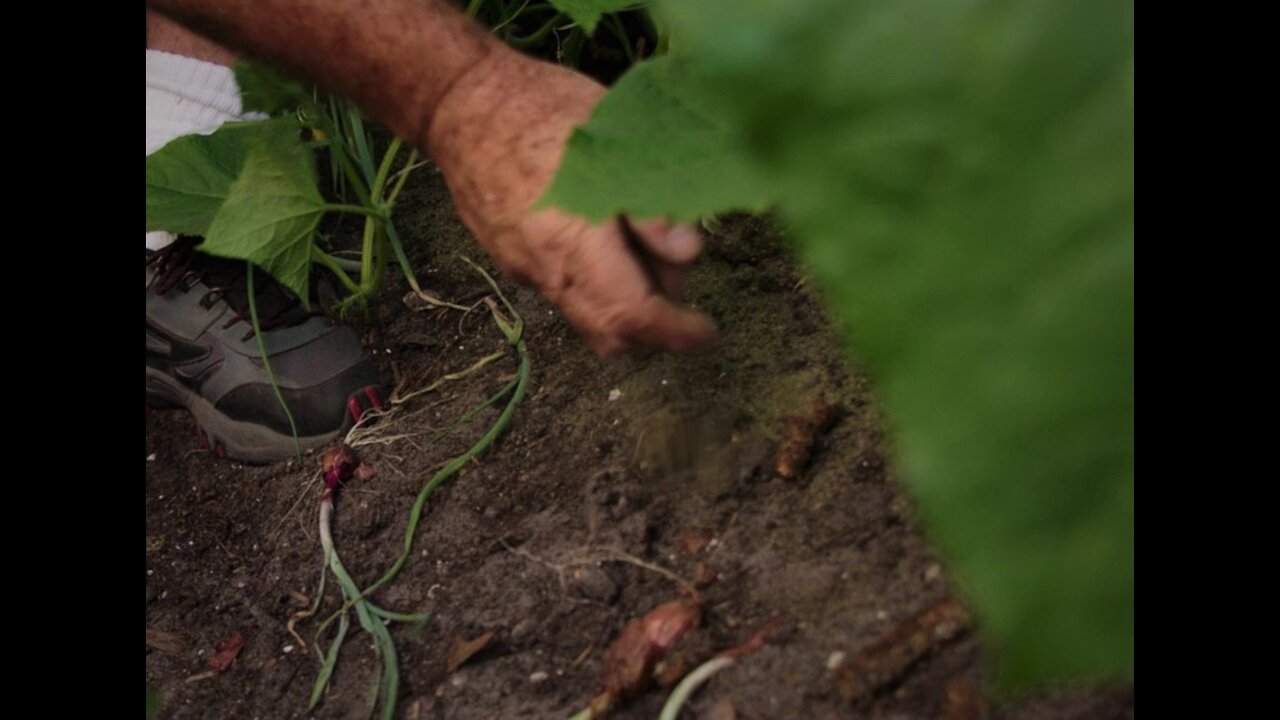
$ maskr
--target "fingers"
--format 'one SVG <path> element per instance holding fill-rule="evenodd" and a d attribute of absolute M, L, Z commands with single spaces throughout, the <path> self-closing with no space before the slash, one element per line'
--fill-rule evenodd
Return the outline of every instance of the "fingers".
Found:
<path fill-rule="evenodd" d="M 649 263 L 655 280 L 661 293 L 674 302 L 681 302 L 684 296 L 686 275 L 687 271 L 686 267 L 674 265 L 651 259 Z"/>
<path fill-rule="evenodd" d="M 639 349 L 654 349 L 671 352 L 685 352 L 704 346 L 716 336 L 715 324 L 703 313 L 678 306 L 657 294 L 649 296 L 639 304 L 631 306 L 626 314 L 618 316 L 602 327 L 589 316 L 581 323 L 573 322 L 576 314 L 565 308 L 565 314 L 578 329 L 595 352 L 602 357 L 612 357 Z"/>
<path fill-rule="evenodd" d="M 673 352 L 685 352 L 704 345 L 715 336 L 716 328 L 709 318 L 702 313 L 679 306 L 658 295 L 650 295 L 636 311 L 634 324 L 625 335 L 634 346 L 652 347 Z"/>
<path fill-rule="evenodd" d="M 647 250 L 666 262 L 682 266 L 691 262 L 700 254 L 703 247 L 703 239 L 700 232 L 692 226 L 687 224 L 674 225 L 664 220 L 645 220 L 631 223 L 638 237 L 644 244 Z"/>
<path fill-rule="evenodd" d="M 679 294 L 683 284 L 683 268 L 662 262 L 650 262 L 654 278 L 662 287 L 655 288 L 636 254 L 630 248 L 615 224 L 593 227 L 576 246 L 568 272 L 572 279 L 554 299 L 570 321 L 584 336 L 593 349 L 602 356 L 611 356 L 642 347 L 678 352 L 692 349 L 709 341 L 715 334 L 714 324 L 704 314 L 679 306 L 663 293 Z"/>

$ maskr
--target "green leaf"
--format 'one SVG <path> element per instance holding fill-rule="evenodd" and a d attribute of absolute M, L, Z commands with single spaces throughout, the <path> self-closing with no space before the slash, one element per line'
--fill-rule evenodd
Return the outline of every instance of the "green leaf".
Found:
<path fill-rule="evenodd" d="M 260 112 L 272 115 L 293 111 L 307 103 L 311 98 L 309 87 L 272 67 L 261 63 L 243 60 L 238 60 L 233 67 L 237 83 L 240 89 L 243 112 Z"/>
<path fill-rule="evenodd" d="M 661 87 L 682 101 L 693 96 L 731 139 L 722 147 L 762 173 L 779 200 L 780 214 L 824 289 L 850 347 L 873 371 L 893 424 L 903 477 L 993 642 L 999 678 L 1009 685 L 1132 674 L 1134 654 L 1134 67 L 1132 2 L 1033 0 L 791 0 L 690 0 L 663 4 L 688 64 L 679 88 Z M 591 144 L 570 143 L 562 173 L 610 183 L 608 198 L 580 180 L 552 187 L 555 203 L 598 217 L 653 202 L 655 178 L 645 166 L 670 167 L 664 139 L 650 132 L 649 122 L 670 112 L 643 85 L 619 83 L 604 102 L 630 110 L 610 117 L 609 138 L 639 138 L 650 154 L 597 153 Z M 735 182 L 709 162 L 684 168 L 685 189 Z M 727 199 L 698 196 L 680 210 L 719 210 Z M 758 198 L 745 191 L 735 199 L 745 206 Z"/>
<path fill-rule="evenodd" d="M 297 129 L 286 124 L 277 124 L 252 142 L 239 177 L 232 184 L 225 201 L 210 225 L 200 249 L 214 255 L 253 261 L 305 301 L 308 297 L 308 283 L 312 237 L 325 209 L 325 202 L 318 192 L 314 156 L 298 136 Z"/>
<path fill-rule="evenodd" d="M 576 23 L 581 26 L 588 36 L 592 35 L 601 16 L 606 14 L 643 6 L 648 0 L 550 0 L 552 5 L 557 9 L 567 14 Z"/>
<path fill-rule="evenodd" d="M 762 210 L 768 205 L 769 193 L 760 172 L 736 149 L 734 138 L 688 88 L 692 86 L 685 68 L 667 57 L 634 65 L 596 108 L 588 124 L 574 131 L 564 160 L 541 205 L 555 205 L 598 221 L 625 212 L 638 217 L 666 217 L 678 220 L 693 220 L 707 212 L 735 209 Z"/>
<path fill-rule="evenodd" d="M 188 135 L 177 138 L 146 158 L 146 231 L 162 230 L 177 234 L 203 235 L 225 199 L 232 184 L 242 169 L 252 139 L 263 131 L 264 122 L 225 123 L 210 135 Z"/>

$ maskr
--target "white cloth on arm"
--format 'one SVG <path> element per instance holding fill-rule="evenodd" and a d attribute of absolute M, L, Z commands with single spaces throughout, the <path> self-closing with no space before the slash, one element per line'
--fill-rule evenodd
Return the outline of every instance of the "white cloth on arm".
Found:
<path fill-rule="evenodd" d="M 247 118 L 243 115 L 239 89 L 232 70 L 227 67 L 179 55 L 146 49 L 146 154 L 149 155 L 177 137 L 189 134 L 209 134 L 225 122 Z M 165 232 L 147 232 L 146 248 L 155 250 L 171 243 L 174 236 Z"/>

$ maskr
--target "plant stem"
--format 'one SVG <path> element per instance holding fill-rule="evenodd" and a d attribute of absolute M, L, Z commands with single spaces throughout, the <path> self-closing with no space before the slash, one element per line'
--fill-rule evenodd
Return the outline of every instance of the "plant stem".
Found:
<path fill-rule="evenodd" d="M 335 108 L 334 116 L 320 111 L 318 106 L 313 103 L 306 109 L 319 121 L 331 144 L 330 155 L 338 164 L 360 203 L 367 206 L 370 201 L 370 195 L 364 179 L 351 162 L 350 151 L 340 127 Z"/>
<path fill-rule="evenodd" d="M 415 148 L 410 154 L 405 164 L 400 171 L 398 171 L 394 177 L 395 183 L 392 188 L 391 192 L 387 194 L 385 205 L 388 209 L 394 206 L 395 202 L 406 182 L 411 171 L 417 167 L 416 163 L 419 157 L 417 150 Z"/>
<path fill-rule="evenodd" d="M 311 259 L 315 262 L 330 270 L 339 280 L 348 291 L 354 294 L 360 292 L 360 286 L 355 283 L 347 273 L 342 260 L 334 257 L 321 250 L 313 244 L 312 247 Z"/>
<path fill-rule="evenodd" d="M 373 615 L 389 620 L 421 626 L 430 621 L 432 613 L 399 613 L 387 610 L 380 607 L 371 605 L 370 610 Z"/>
<path fill-rule="evenodd" d="M 611 31 L 622 46 L 626 57 L 629 64 L 634 64 L 636 60 L 633 47 L 618 14 L 616 13 L 610 13 L 605 18 L 606 23 Z"/>
<path fill-rule="evenodd" d="M 327 203 L 322 206 L 323 210 L 327 212 L 344 212 L 364 215 L 370 217 L 381 220 L 386 218 L 385 211 L 380 208 L 371 207 L 362 205 L 344 204 Z"/>
<path fill-rule="evenodd" d="M 350 140 L 355 149 L 361 168 L 365 174 L 367 180 L 372 181 L 374 174 L 372 155 L 368 142 L 369 138 L 364 128 L 362 116 L 355 105 L 343 99 L 341 102 L 345 111 Z M 371 186 L 370 198 L 376 200 L 377 194 Z"/>
<path fill-rule="evenodd" d="M 659 716 L 659 720 L 676 720 L 684 704 L 696 689 L 708 680 L 715 674 L 735 663 L 733 658 L 722 656 L 717 656 L 699 666 L 683 678 L 673 691 L 664 705 Z"/>
<path fill-rule="evenodd" d="M 265 343 L 261 332 L 256 303 L 256 297 L 254 285 L 254 264 L 250 261 L 246 261 L 246 289 L 251 321 L 256 341 L 264 368 L 276 398 L 284 411 L 291 427 L 291 431 L 295 444 L 295 451 L 298 458 L 302 458 L 298 432 L 294 418 L 281 392 L 271 367 Z"/>
<path fill-rule="evenodd" d="M 377 240 L 375 244 L 375 260 L 373 284 L 373 288 L 381 288 L 386 272 L 388 250 L 385 229 L 385 225 L 390 223 L 389 217 L 385 224 L 379 228 Z"/>
<path fill-rule="evenodd" d="M 528 35 L 522 37 L 518 36 L 514 36 L 507 38 L 507 42 L 515 47 L 526 48 L 536 44 L 546 37 L 546 36 L 564 16 L 564 13 L 558 12 L 547 21 L 540 27 Z"/>
<path fill-rule="evenodd" d="M 337 632 L 331 645 L 325 654 L 321 668 L 309 699 L 308 710 L 314 709 L 321 699 L 335 668 L 340 650 L 350 625 L 348 614 L 344 612 L 340 617 Z"/>
<path fill-rule="evenodd" d="M 319 519 L 321 543 L 329 562 L 329 568 L 337 579 L 345 597 L 354 608 L 361 625 L 374 639 L 375 650 L 382 660 L 383 666 L 375 701 L 380 699 L 382 708 L 381 716 L 382 720 L 393 720 L 396 697 L 398 693 L 399 677 L 398 659 L 394 644 L 386 627 L 372 612 L 373 606 L 361 597 L 359 589 L 342 563 L 335 549 L 330 529 L 333 506 L 333 491 L 328 488 L 321 501 Z M 318 679 L 317 685 L 313 688 L 313 699 L 323 688 Z M 336 649 L 340 643 L 336 640 L 329 652 L 336 658 Z M 346 618 L 345 608 L 340 617 Z"/>
<path fill-rule="evenodd" d="M 447 307 L 458 310 L 467 311 L 467 307 L 440 300 L 424 292 L 421 287 L 413 271 L 399 238 L 393 223 L 389 221 L 383 226 L 396 258 L 408 283 L 417 296 L 425 302 L 436 307 Z"/>
<path fill-rule="evenodd" d="M 384 155 L 376 174 L 371 191 L 373 198 L 381 200 L 382 193 L 395 158 L 404 143 L 398 136 L 392 141 Z"/>
<path fill-rule="evenodd" d="M 403 567 L 411 553 L 413 543 L 423 510 L 428 499 L 441 484 L 452 476 L 472 459 L 486 450 L 508 425 L 516 407 L 524 397 L 531 370 L 531 366 L 522 340 L 519 346 L 521 360 L 514 391 L 502 413 L 489 430 L 473 447 L 455 458 L 437 473 L 423 486 L 413 507 L 406 530 L 401 554 L 386 573 L 376 582 L 363 590 L 362 595 L 366 596 L 384 586 L 393 579 Z"/>
<path fill-rule="evenodd" d="M 523 3 L 515 11 L 511 12 L 500 22 L 493 26 L 490 32 L 495 34 L 501 29 L 512 22 L 523 13 L 529 4 L 530 0 L 523 0 Z"/>
<path fill-rule="evenodd" d="M 459 427 L 472 419 L 482 411 L 498 402 L 512 392 L 519 384 L 519 378 L 511 380 L 492 396 L 469 410 L 446 427 L 438 431 L 427 440 L 426 444 L 430 446 L 446 437 Z M 376 584 L 365 591 L 363 595 L 355 600 L 348 601 L 336 612 L 327 617 L 320 625 L 316 633 L 321 633 L 335 620 L 350 609 L 356 600 L 362 600 L 364 596 L 378 589 L 382 585 Z M 410 522 L 416 529 L 417 518 L 411 512 Z"/>
<path fill-rule="evenodd" d="M 363 233 L 362 242 L 360 286 L 362 293 L 369 293 L 373 291 L 373 269 L 377 222 L 373 217 L 366 217 Z"/>
<path fill-rule="evenodd" d="M 498 290 L 499 296 L 513 316 L 514 321 L 507 321 L 491 306 L 492 315 L 511 345 L 515 347 L 520 360 L 517 377 L 483 405 L 473 411 L 477 412 L 511 391 L 511 396 L 499 417 L 485 434 L 468 450 L 453 459 L 436 473 L 421 489 L 413 507 L 406 527 L 402 551 L 393 564 L 379 579 L 359 593 L 358 597 L 348 600 L 338 612 L 341 613 L 390 582 L 402 569 L 411 553 L 414 539 L 427 500 L 441 484 L 454 475 L 472 459 L 485 451 L 505 429 L 510 422 L 516 408 L 525 396 L 531 372 L 531 364 L 523 337 L 523 321 L 503 294 Z M 471 263 L 496 290 L 496 284 L 490 276 L 480 268 Z M 326 627 L 335 617 L 331 615 L 320 627 Z"/>

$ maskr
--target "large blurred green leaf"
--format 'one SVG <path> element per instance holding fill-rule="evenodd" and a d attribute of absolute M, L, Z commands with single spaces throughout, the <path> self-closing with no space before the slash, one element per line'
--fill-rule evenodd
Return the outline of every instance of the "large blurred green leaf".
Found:
<path fill-rule="evenodd" d="M 565 13 L 589 35 L 593 34 L 600 17 L 606 14 L 646 5 L 648 0 L 550 0 L 551 4 L 557 9 Z"/>
<path fill-rule="evenodd" d="M 575 130 L 569 141 L 567 154 L 544 201 L 601 221 L 624 211 L 638 217 L 666 217 L 691 221 L 710 209 L 762 210 L 770 198 L 763 178 L 735 147 L 735 138 L 714 118 L 696 93 L 687 92 L 697 86 L 685 77 L 685 69 L 666 57 L 634 66 L 596 108 L 588 124 Z"/>
<path fill-rule="evenodd" d="M 249 260 L 266 270 L 305 301 L 307 297 L 312 238 L 326 206 L 317 188 L 314 159 L 311 152 L 298 137 L 297 128 L 277 123 L 251 143 L 241 172 L 228 191 L 226 199 L 210 225 L 200 249 L 214 255 Z"/>
<path fill-rule="evenodd" d="M 782 217 L 824 287 L 850 345 L 872 367 L 892 417 L 904 477 L 996 645 L 999 674 L 1009 685 L 1133 672 L 1134 488 L 1133 5 L 1123 0 L 972 0 L 689 0 L 664 4 L 689 68 L 673 96 L 695 97 L 776 192 Z M 735 179 L 679 163 L 686 144 L 664 142 L 647 129 L 679 114 L 670 108 L 651 104 L 648 112 L 610 118 L 613 143 L 632 137 L 636 147 L 589 155 L 590 145 L 571 144 L 564 172 L 611 179 L 611 198 L 557 180 L 555 201 L 597 217 L 640 206 L 712 211 L 752 202 L 752 197 L 726 198 L 722 185 Z M 635 166 L 642 148 L 648 168 L 668 168 L 667 177 Z M 612 95 L 635 93 L 643 85 L 619 83 Z M 612 97 L 606 102 L 625 107 L 637 98 Z"/>

